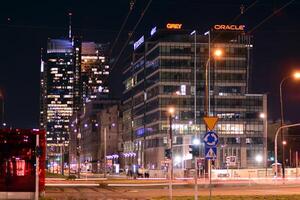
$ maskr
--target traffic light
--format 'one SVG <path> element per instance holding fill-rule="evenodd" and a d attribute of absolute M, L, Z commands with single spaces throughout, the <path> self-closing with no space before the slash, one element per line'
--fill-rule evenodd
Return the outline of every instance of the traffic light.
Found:
<path fill-rule="evenodd" d="M 199 145 L 189 145 L 189 153 L 193 155 L 194 158 L 196 156 L 197 158 L 200 154 Z"/>
<path fill-rule="evenodd" d="M 170 159 L 171 159 L 171 153 L 172 155 L 171 149 L 165 149 L 165 158 Z"/>

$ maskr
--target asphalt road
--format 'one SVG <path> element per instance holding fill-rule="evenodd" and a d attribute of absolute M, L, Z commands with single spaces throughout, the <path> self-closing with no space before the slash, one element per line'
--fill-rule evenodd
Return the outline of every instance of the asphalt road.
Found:
<path fill-rule="evenodd" d="M 108 187 L 104 188 L 98 187 L 46 187 L 46 196 L 54 200 L 73 200 L 78 199 L 82 200 L 121 199 L 150 199 L 154 197 L 168 196 L 169 192 L 168 187 L 156 188 L 152 187 L 147 188 L 117 187 Z M 227 187 L 218 187 L 212 189 L 212 195 L 259 195 L 263 196 L 268 195 L 291 195 L 296 194 L 300 195 L 300 185 L 273 185 L 271 186 L 245 186 L 241 187 L 237 186 Z M 194 196 L 194 189 L 191 187 L 184 187 L 176 187 L 173 191 L 173 196 Z M 199 191 L 199 195 L 209 195 L 209 188 L 200 188 Z"/>

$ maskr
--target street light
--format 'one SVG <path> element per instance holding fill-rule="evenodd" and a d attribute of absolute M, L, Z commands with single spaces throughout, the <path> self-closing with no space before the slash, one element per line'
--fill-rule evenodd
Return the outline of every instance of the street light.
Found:
<path fill-rule="evenodd" d="M 200 140 L 198 138 L 194 138 L 192 142 L 193 145 L 200 145 Z"/>
<path fill-rule="evenodd" d="M 169 191 L 170 199 L 172 199 L 173 195 L 172 191 L 172 187 L 173 171 L 173 141 L 172 126 L 173 114 L 175 113 L 175 109 L 174 107 L 170 107 L 168 108 L 169 118 L 169 132 L 170 130 L 169 135 L 170 139 L 169 140 L 169 146 L 171 154 L 170 157 L 170 170 L 169 187 Z"/>
<path fill-rule="evenodd" d="M 256 155 L 255 159 L 256 161 L 256 162 L 260 163 L 264 160 L 263 159 L 262 155 Z"/>
<path fill-rule="evenodd" d="M 197 79 L 197 68 L 196 70 L 197 66 L 197 31 L 195 30 L 191 32 L 190 35 L 194 35 L 194 122 L 196 125 L 196 119 L 197 113 L 196 115 L 197 103 L 197 83 L 196 85 Z"/>
<path fill-rule="evenodd" d="M 296 80 L 300 80 L 300 72 L 297 71 L 290 75 L 283 78 L 280 83 L 280 108 L 281 122 L 281 126 L 285 125 L 284 124 L 284 110 L 283 106 L 282 89 L 283 83 L 287 80 L 291 78 L 295 79 Z M 282 144 L 282 165 L 283 175 L 283 179 L 285 176 L 285 151 L 284 144 Z M 284 140 L 284 136 L 282 130 L 281 131 L 281 138 L 283 142 Z"/>
<path fill-rule="evenodd" d="M 214 56 L 217 58 L 221 57 L 223 53 L 224 52 L 220 49 L 216 49 L 214 52 Z"/>
<path fill-rule="evenodd" d="M 210 88 L 210 65 L 211 57 L 209 52 L 209 56 L 206 63 L 205 72 L 205 114 L 206 116 L 210 116 L 210 96 L 209 92 Z M 213 51 L 213 57 L 214 59 L 218 59 L 222 57 L 223 53 L 222 49 L 221 49 L 218 48 Z M 209 48 L 210 50 L 210 47 Z"/>
<path fill-rule="evenodd" d="M 278 156 L 277 152 L 278 148 L 277 147 L 277 140 L 279 132 L 281 131 L 282 134 L 283 133 L 285 132 L 282 132 L 282 129 L 287 128 L 293 127 L 300 126 L 300 123 L 295 123 L 297 124 L 285 125 L 278 128 L 275 134 L 274 146 L 275 160 L 275 174 L 277 178 L 278 168 L 277 169 L 278 165 L 277 167 L 278 163 L 278 158 L 277 154 Z M 283 145 L 284 147 L 284 144 Z"/>

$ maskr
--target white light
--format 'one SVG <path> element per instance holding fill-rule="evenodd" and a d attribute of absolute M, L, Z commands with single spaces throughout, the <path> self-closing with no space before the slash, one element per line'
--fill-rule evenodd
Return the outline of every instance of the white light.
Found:
<path fill-rule="evenodd" d="M 255 162 L 261 163 L 263 161 L 263 157 L 260 155 L 256 155 L 255 160 L 257 161 Z"/>
<path fill-rule="evenodd" d="M 189 125 L 192 125 L 194 123 L 191 121 L 189 121 Z"/>
<path fill-rule="evenodd" d="M 193 30 L 190 34 L 190 35 L 194 35 L 196 32 L 196 30 Z"/>
<path fill-rule="evenodd" d="M 155 34 L 157 30 L 157 27 L 153 27 L 151 30 L 150 34 L 151 36 Z"/>
<path fill-rule="evenodd" d="M 267 116 L 263 113 L 260 113 L 259 117 L 263 119 Z"/>
<path fill-rule="evenodd" d="M 179 155 L 175 156 L 174 160 L 176 163 L 180 163 L 182 159 L 181 156 L 177 156 Z"/>
<path fill-rule="evenodd" d="M 143 36 L 138 39 L 140 40 L 137 40 L 134 44 L 134 50 L 138 48 L 143 42 L 144 44 L 144 36 Z"/>
<path fill-rule="evenodd" d="M 203 34 L 206 35 L 210 34 L 210 32 L 208 31 Z"/>
<path fill-rule="evenodd" d="M 200 140 L 198 138 L 194 138 L 192 142 L 194 146 L 195 145 L 200 145 Z"/>

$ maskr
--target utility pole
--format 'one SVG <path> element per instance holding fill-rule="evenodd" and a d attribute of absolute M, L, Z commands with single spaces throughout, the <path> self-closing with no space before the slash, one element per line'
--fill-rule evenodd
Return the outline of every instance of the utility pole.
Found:
<path fill-rule="evenodd" d="M 107 153 L 107 142 L 106 131 L 106 127 L 104 127 L 104 178 L 106 178 L 107 170 L 106 172 L 107 161 L 107 157 L 106 159 Z"/>
<path fill-rule="evenodd" d="M 37 151 L 39 147 L 39 133 L 37 133 L 36 136 L 36 161 L 35 176 L 35 200 L 38 200 L 39 198 L 39 156 L 37 152 Z"/>
<path fill-rule="evenodd" d="M 296 151 L 296 160 L 295 158 L 296 164 L 296 177 L 298 177 L 298 151 Z"/>
<path fill-rule="evenodd" d="M 170 108 L 169 111 L 170 116 L 169 117 L 169 138 L 170 136 L 169 141 L 169 146 L 171 154 L 170 156 L 169 171 L 170 172 L 169 179 L 169 196 L 170 200 L 174 199 L 173 198 L 173 191 L 172 186 L 173 182 L 172 184 L 173 178 L 173 141 L 172 124 L 173 117 L 172 115 L 174 112 L 174 108 Z"/>
<path fill-rule="evenodd" d="M 77 160 L 78 164 L 77 162 L 78 166 L 77 168 L 78 180 L 80 177 L 80 173 L 81 169 L 80 164 L 81 166 L 80 159 L 81 148 L 80 143 L 81 136 L 80 129 L 80 115 L 78 111 L 76 122 L 77 128 Z"/>

